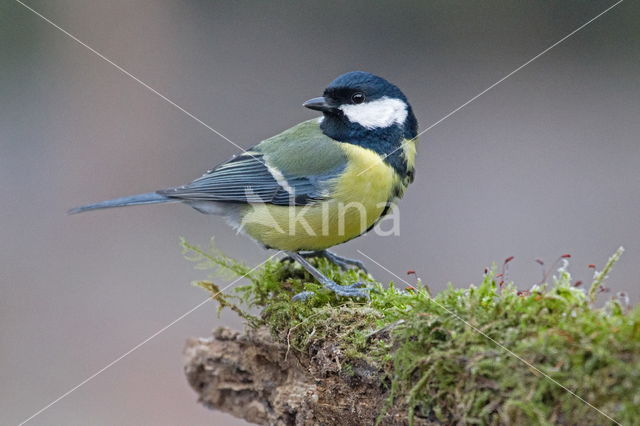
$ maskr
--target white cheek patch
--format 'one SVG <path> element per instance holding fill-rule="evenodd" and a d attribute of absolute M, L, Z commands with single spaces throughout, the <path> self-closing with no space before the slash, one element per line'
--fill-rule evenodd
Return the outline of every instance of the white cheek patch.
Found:
<path fill-rule="evenodd" d="M 368 129 L 389 127 L 394 124 L 403 125 L 407 116 L 407 104 L 401 100 L 394 98 L 383 97 L 377 100 L 360 104 L 341 105 L 340 108 L 348 119 L 353 123 L 357 123 Z"/>

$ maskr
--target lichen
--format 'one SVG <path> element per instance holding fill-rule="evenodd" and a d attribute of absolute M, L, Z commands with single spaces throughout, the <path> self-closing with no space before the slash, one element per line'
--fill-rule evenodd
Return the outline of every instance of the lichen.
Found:
<path fill-rule="evenodd" d="M 614 298 L 601 307 L 594 306 L 595 298 L 622 251 L 616 252 L 586 291 L 575 287 L 565 262 L 552 278 L 528 291 L 519 291 L 514 283 L 502 283 L 494 268 L 487 271 L 479 285 L 466 288 L 449 287 L 432 297 L 427 288 L 419 284 L 408 290 L 391 283 L 385 286 L 358 270 L 343 271 L 323 259 L 313 260 L 320 271 L 340 284 L 350 284 L 359 280 L 369 281 L 372 289 L 370 301 L 354 300 L 337 296 L 321 287 L 297 264 L 273 259 L 254 271 L 213 249 L 205 250 L 182 241 L 185 253 L 203 269 L 224 269 L 238 276 L 246 276 L 247 282 L 223 294 L 212 281 L 201 281 L 199 285 L 210 291 L 221 307 L 231 308 L 246 320 L 249 327 L 267 326 L 275 339 L 287 345 L 289 352 L 307 353 L 329 341 L 339 345 L 341 376 L 352 377 L 357 366 L 365 363 L 379 372 L 380 387 L 387 393 L 387 407 L 381 407 L 380 419 L 392 404 L 406 406 L 410 423 L 419 418 L 450 424 L 600 424 L 613 423 L 603 413 L 624 424 L 638 424 L 640 410 L 640 307 L 629 308 Z M 302 291 L 312 291 L 315 295 L 303 302 L 292 302 L 292 296 Z"/>

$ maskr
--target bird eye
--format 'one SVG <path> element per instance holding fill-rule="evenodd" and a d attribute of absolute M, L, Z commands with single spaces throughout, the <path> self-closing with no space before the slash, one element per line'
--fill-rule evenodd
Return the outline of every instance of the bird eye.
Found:
<path fill-rule="evenodd" d="M 351 99 L 354 104 L 360 104 L 364 102 L 365 100 L 365 96 L 363 93 L 359 92 L 357 92 L 352 95 Z"/>

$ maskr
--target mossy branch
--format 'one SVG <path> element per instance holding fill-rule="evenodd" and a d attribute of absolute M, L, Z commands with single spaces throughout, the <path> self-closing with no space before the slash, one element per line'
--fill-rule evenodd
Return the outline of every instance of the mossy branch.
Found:
<path fill-rule="evenodd" d="M 609 420 L 551 381 L 541 376 L 477 331 L 481 331 L 621 423 L 634 424 L 640 416 L 640 308 L 624 309 L 616 299 L 597 309 L 593 303 L 614 263 L 621 257 L 621 248 L 612 256 L 587 291 L 574 287 L 566 264 L 561 267 L 551 283 L 539 285 L 528 291 L 519 291 L 514 284 L 500 285 L 494 270 L 486 273 L 480 285 L 462 289 L 450 287 L 432 298 L 423 286 L 407 290 L 372 282 L 375 289 L 368 302 L 340 298 L 320 288 L 297 263 L 273 261 L 246 277 L 249 281 L 226 296 L 212 283 L 202 284 L 223 307 L 228 307 L 248 321 L 245 335 L 225 329 L 217 331 L 211 339 L 191 339 L 187 345 L 185 367 L 189 380 L 203 403 L 259 424 L 372 424 L 607 424 Z M 220 268 L 245 273 L 248 269 L 215 251 L 204 251 L 185 242 L 184 247 L 201 268 Z M 342 285 L 371 278 L 358 271 L 341 271 L 322 259 L 315 259 L 318 269 Z M 303 290 L 311 290 L 316 294 L 305 302 L 292 302 L 292 296 Z M 247 314 L 248 309 L 260 310 L 259 316 Z"/>

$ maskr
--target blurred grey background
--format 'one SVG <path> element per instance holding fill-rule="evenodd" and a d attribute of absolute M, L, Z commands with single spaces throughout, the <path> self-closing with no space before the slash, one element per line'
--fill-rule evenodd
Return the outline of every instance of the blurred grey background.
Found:
<path fill-rule="evenodd" d="M 76 205 L 185 183 L 239 151 L 14 1 L 3 0 L 0 7 L 0 424 L 17 424 L 203 300 L 207 294 L 189 283 L 205 275 L 181 257 L 179 236 L 204 245 L 213 234 L 222 250 L 255 266 L 269 255 L 250 241 L 236 236 L 222 221 L 176 205 L 139 207 L 66 217 L 65 210 Z M 538 281 L 540 273 L 535 257 L 551 262 L 561 253 L 571 253 L 575 279 L 590 279 L 589 262 L 601 266 L 620 244 L 628 249 L 609 282 L 612 292 L 625 291 L 638 303 L 640 266 L 640 61 L 639 2 L 627 1 L 424 135 L 419 146 L 417 179 L 401 203 L 401 236 L 384 238 L 371 234 L 336 249 L 343 255 L 355 256 L 358 248 L 402 276 L 412 268 L 435 289 L 479 281 L 484 267 L 514 255 L 510 275 L 523 288 Z M 326 84 L 343 72 L 362 69 L 387 77 L 408 93 L 422 130 L 608 7 L 613 1 L 588 1 L 272 2 L 28 0 L 28 4 L 245 148 L 315 114 L 300 103 L 321 93 Z M 214 305 L 208 303 L 31 421 L 35 425 L 84 424 L 243 424 L 235 419 L 200 407 L 182 375 L 181 350 L 187 336 L 207 336 L 216 325 L 242 326 L 231 314 L 216 318 Z M 376 278 L 386 282 L 393 277 L 368 262 Z"/>

